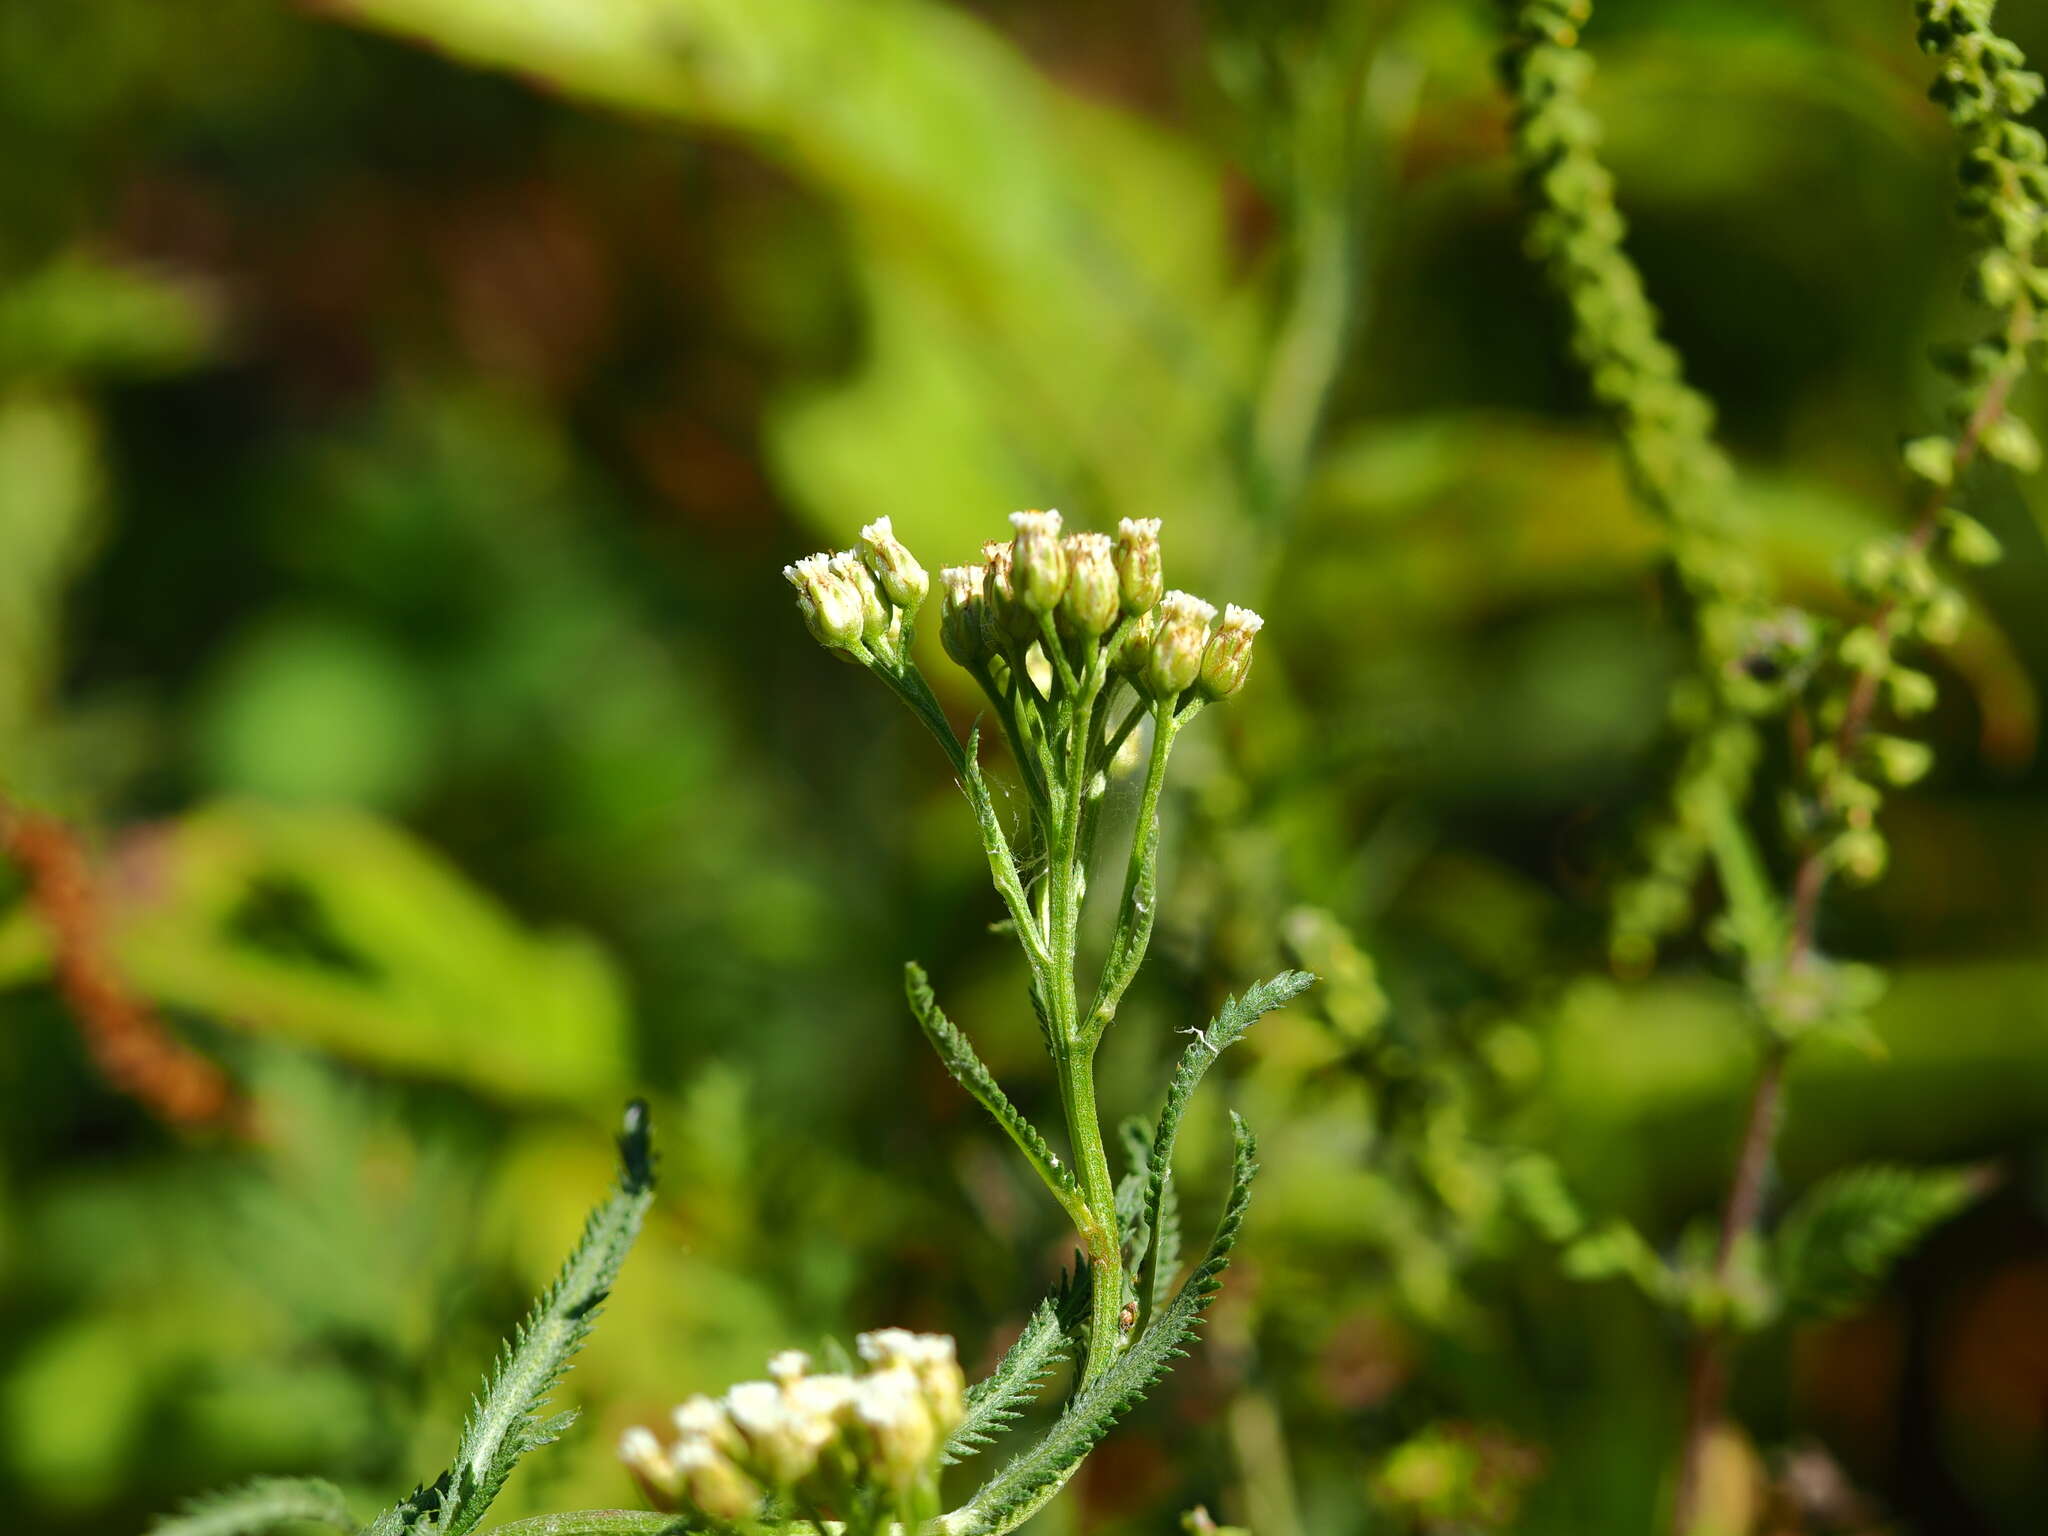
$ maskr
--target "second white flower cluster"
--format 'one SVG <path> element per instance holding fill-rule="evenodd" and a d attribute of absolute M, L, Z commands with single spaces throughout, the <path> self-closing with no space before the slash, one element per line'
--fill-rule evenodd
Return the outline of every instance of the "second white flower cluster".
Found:
<path fill-rule="evenodd" d="M 857 1374 L 812 1372 L 810 1357 L 799 1351 L 783 1351 L 768 1362 L 770 1380 L 738 1383 L 720 1399 L 694 1396 L 673 1411 L 676 1438 L 667 1444 L 645 1426 L 627 1430 L 620 1443 L 621 1458 L 658 1508 L 696 1513 L 722 1527 L 742 1526 L 778 1506 L 789 1506 L 808 1519 L 844 1514 L 863 1502 L 881 1505 L 903 1520 L 921 1518 L 936 1501 L 939 1454 L 965 1413 L 964 1382 L 951 1337 L 886 1329 L 859 1335 L 856 1345 L 866 1368 Z"/>

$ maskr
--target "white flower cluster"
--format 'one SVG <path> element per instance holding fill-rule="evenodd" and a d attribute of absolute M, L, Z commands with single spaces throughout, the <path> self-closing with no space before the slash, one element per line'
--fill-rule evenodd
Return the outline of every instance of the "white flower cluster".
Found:
<path fill-rule="evenodd" d="M 952 1338 L 891 1328 L 859 1335 L 856 1347 L 866 1367 L 860 1374 L 812 1373 L 810 1357 L 795 1350 L 780 1352 L 767 1363 L 770 1380 L 737 1383 L 719 1400 L 696 1395 L 678 1407 L 672 1416 L 677 1439 L 665 1446 L 652 1431 L 636 1425 L 621 1438 L 620 1456 L 653 1502 L 663 1509 L 694 1511 L 716 1524 L 733 1525 L 755 1516 L 771 1498 L 812 1516 L 868 1499 L 908 1520 L 927 1516 L 936 1498 L 938 1454 L 965 1413 L 964 1383 Z"/>
<path fill-rule="evenodd" d="M 890 519 L 884 516 L 861 530 L 861 549 L 810 555 L 784 567 L 783 575 L 797 590 L 800 609 L 815 638 L 826 647 L 863 663 L 876 656 L 893 662 L 902 658 L 906 629 L 922 604 L 929 588 L 928 575 L 894 533 Z"/>

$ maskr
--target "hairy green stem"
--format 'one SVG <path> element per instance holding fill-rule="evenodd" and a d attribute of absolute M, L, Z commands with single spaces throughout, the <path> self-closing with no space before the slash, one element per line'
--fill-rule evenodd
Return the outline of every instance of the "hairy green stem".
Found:
<path fill-rule="evenodd" d="M 1082 1036 L 1091 1051 L 1113 1018 L 1123 994 L 1134 977 L 1148 947 L 1157 898 L 1146 889 L 1156 871 L 1158 847 L 1158 808 L 1168 755 L 1178 731 L 1202 706 L 1192 702 L 1176 716 L 1168 702 L 1153 706 L 1154 734 L 1119 909 L 1119 924 L 1104 971 L 1082 1027 Z"/>
<path fill-rule="evenodd" d="M 1081 1233 L 1092 1279 L 1090 1339 L 1081 1377 L 1084 1386 L 1096 1379 L 1124 1345 L 1121 1318 L 1125 1290 L 1116 1224 L 1114 1184 L 1096 1102 L 1093 1043 L 1084 1039 L 1079 1012 L 1077 970 L 1080 916 L 1087 880 L 1080 847 L 1095 709 L 1105 678 L 1104 655 L 1099 649 L 1079 678 L 1059 659 L 1061 737 L 1064 744 L 1064 776 L 1054 792 L 1054 828 L 1047 854 L 1053 991 L 1046 1000 L 1052 1023 L 1054 1057 L 1076 1170 L 1093 1223 Z M 1046 621 L 1046 646 L 1057 651 L 1057 638 Z"/>

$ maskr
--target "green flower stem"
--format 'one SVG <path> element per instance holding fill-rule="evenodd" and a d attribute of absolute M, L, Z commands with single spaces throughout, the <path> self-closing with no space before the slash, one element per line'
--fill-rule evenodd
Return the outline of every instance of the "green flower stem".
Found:
<path fill-rule="evenodd" d="M 1054 668 L 1059 687 L 1066 696 L 1073 697 L 1078 693 L 1080 685 L 1069 659 L 1066 650 L 1059 637 L 1050 612 L 1040 616 L 1041 647 Z"/>
<path fill-rule="evenodd" d="M 1204 706 L 1198 701 L 1189 703 L 1176 715 L 1168 703 L 1153 705 L 1154 734 L 1119 910 L 1118 925 L 1097 991 L 1086 1015 L 1081 1037 L 1091 1054 L 1115 1013 L 1149 946 L 1156 902 L 1152 889 L 1158 852 L 1158 807 L 1168 755 L 1179 730 Z"/>
<path fill-rule="evenodd" d="M 1050 809 L 1046 775 L 1037 744 L 1028 738 L 1015 706 L 1015 689 L 999 689 L 986 665 L 972 669 L 972 674 L 993 707 L 1042 828 L 1047 825 Z"/>
<path fill-rule="evenodd" d="M 1049 746 L 1056 736 L 1056 718 L 1052 701 L 1039 689 L 1035 680 L 1031 676 L 1027 662 L 1029 644 L 1016 647 L 1007 653 L 1013 690 L 1028 699 L 1034 710 L 1039 724 L 1041 739 Z"/>
<path fill-rule="evenodd" d="M 994 882 L 1005 902 L 1037 979 L 1043 986 L 1052 958 L 1046 944 L 1046 928 L 1034 918 L 1009 844 L 975 756 L 975 736 L 965 745 L 959 741 L 932 691 L 913 662 L 895 668 L 877 660 L 870 668 L 896 692 L 942 744 L 976 815 Z"/>
<path fill-rule="evenodd" d="M 891 687 L 941 744 L 956 774 L 964 774 L 966 769 L 966 753 L 937 699 L 915 663 L 906 658 L 899 668 L 877 661 L 871 668 Z"/>
<path fill-rule="evenodd" d="M 1121 1313 L 1125 1288 L 1116 1223 L 1114 1185 L 1096 1102 L 1092 1045 L 1082 1038 L 1076 970 L 1085 876 L 1081 847 L 1093 720 L 1106 677 L 1105 655 L 1099 648 L 1078 679 L 1061 660 L 1060 736 L 1064 743 L 1064 776 L 1055 789 L 1053 834 L 1048 851 L 1049 941 L 1053 958 L 1053 986 L 1046 998 L 1054 1058 L 1076 1169 L 1092 1221 L 1080 1232 L 1092 1279 L 1090 1341 L 1081 1376 L 1084 1387 L 1096 1379 L 1124 1345 Z M 1058 650 L 1048 620 L 1046 645 Z"/>
<path fill-rule="evenodd" d="M 1109 734 L 1097 759 L 1097 765 L 1100 770 L 1106 771 L 1129 736 L 1143 718 L 1150 712 L 1144 702 L 1139 700 L 1113 733 Z"/>

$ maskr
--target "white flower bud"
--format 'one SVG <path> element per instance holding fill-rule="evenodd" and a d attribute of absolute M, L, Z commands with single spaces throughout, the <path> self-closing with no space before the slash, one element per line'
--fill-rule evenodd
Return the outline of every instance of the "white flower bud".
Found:
<path fill-rule="evenodd" d="M 1173 700 L 1197 679 L 1209 639 L 1209 627 L 1216 614 L 1214 606 L 1185 592 L 1168 592 L 1158 605 L 1159 627 L 1138 679 L 1142 689 L 1157 701 Z"/>
<path fill-rule="evenodd" d="M 854 550 L 837 552 L 831 557 L 830 570 L 858 594 L 862 613 L 862 639 L 872 648 L 890 632 L 891 614 L 873 574 Z"/>
<path fill-rule="evenodd" d="M 1163 571 L 1160 546 L 1161 519 L 1120 519 L 1114 552 L 1114 561 L 1118 576 L 1123 608 L 1128 615 L 1148 612 L 1162 599 Z"/>
<path fill-rule="evenodd" d="M 941 641 L 948 655 L 958 664 L 971 670 L 985 664 L 991 653 L 988 627 L 985 617 L 985 566 L 971 565 L 942 568 L 940 578 L 944 588 L 941 611 Z"/>
<path fill-rule="evenodd" d="M 745 1442 L 722 1404 L 699 1393 L 672 1410 L 672 1421 L 682 1441 L 702 1440 L 728 1455 L 739 1455 L 744 1449 Z"/>
<path fill-rule="evenodd" d="M 877 1368 L 875 1375 L 907 1371 L 916 1383 L 939 1436 L 948 1435 L 964 1415 L 964 1380 L 958 1364 L 955 1342 L 949 1335 L 921 1334 L 898 1328 L 888 1328 L 858 1335 L 856 1343 L 861 1358 Z"/>
<path fill-rule="evenodd" d="M 901 1365 L 892 1365 L 858 1378 L 854 1412 L 874 1447 L 871 1468 L 878 1481 L 900 1491 L 914 1486 L 928 1471 L 942 1444 L 924 1393 L 914 1372 Z"/>
<path fill-rule="evenodd" d="M 856 1350 L 862 1360 L 873 1366 L 886 1367 L 909 1364 L 915 1352 L 918 1336 L 909 1330 L 898 1328 L 886 1328 L 862 1333 L 856 1336 Z"/>
<path fill-rule="evenodd" d="M 828 1441 L 846 1419 L 855 1397 L 856 1385 L 853 1378 L 839 1373 L 803 1377 L 792 1382 L 785 1389 L 786 1405 L 792 1416 L 808 1427 L 813 1436 L 823 1435 L 820 1444 Z M 822 1433 L 821 1426 L 830 1425 L 832 1433 Z"/>
<path fill-rule="evenodd" d="M 907 548 L 894 535 L 890 518 L 885 516 L 862 528 L 860 535 L 866 563 L 886 597 L 908 617 L 914 616 L 926 597 L 929 587 L 928 574 Z"/>
<path fill-rule="evenodd" d="M 1012 512 L 1009 520 L 1015 532 L 1012 544 L 1013 585 L 1017 602 L 1032 615 L 1043 615 L 1052 612 L 1065 592 L 1068 579 L 1067 556 L 1061 539 L 1062 517 L 1056 510 Z"/>
<path fill-rule="evenodd" d="M 1087 532 L 1069 535 L 1065 541 L 1068 579 L 1060 610 L 1073 630 L 1090 639 L 1096 639 L 1113 627 L 1120 608 L 1120 590 L 1109 536 L 1097 533 Z"/>
<path fill-rule="evenodd" d="M 674 1510 L 684 1487 L 682 1476 L 671 1462 L 654 1433 L 643 1426 L 632 1426 L 622 1433 L 618 1449 L 619 1457 L 651 1502 L 665 1510 Z"/>
<path fill-rule="evenodd" d="M 792 1383 L 802 1378 L 809 1371 L 810 1357 L 803 1351 L 791 1349 L 782 1351 L 771 1357 L 767 1367 L 770 1376 L 787 1390 Z"/>
<path fill-rule="evenodd" d="M 832 570 L 830 554 L 819 553 L 807 556 L 784 568 L 784 575 L 798 591 L 800 610 L 816 640 L 830 649 L 853 652 L 860 645 L 866 621 L 861 593 Z"/>
<path fill-rule="evenodd" d="M 1201 664 L 1197 685 L 1203 697 L 1212 701 L 1227 698 L 1242 686 L 1250 666 L 1254 639 L 1264 624 L 1262 618 L 1253 611 L 1233 605 L 1227 605 L 1221 622 L 1209 639 Z"/>
<path fill-rule="evenodd" d="M 984 589 L 984 621 L 990 631 L 992 644 L 1007 641 L 1028 644 L 1037 634 L 1037 618 L 1019 600 L 1015 585 L 1013 547 L 1004 541 L 986 541 L 983 546 L 985 568 Z"/>
<path fill-rule="evenodd" d="M 714 1520 L 730 1524 L 747 1519 L 758 1511 L 764 1492 L 735 1462 L 705 1441 L 692 1441 L 679 1446 L 673 1458 L 691 1503 Z"/>
<path fill-rule="evenodd" d="M 821 1451 L 837 1436 L 839 1425 L 835 1418 L 815 1412 L 815 1405 L 796 1401 L 776 1382 L 751 1382 L 734 1385 L 728 1392 L 725 1405 L 734 1423 L 745 1437 L 750 1465 L 772 1485 L 785 1490 L 803 1480 L 816 1466 Z"/>

